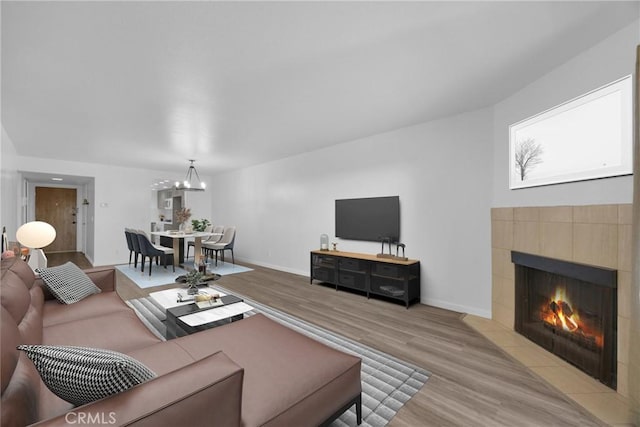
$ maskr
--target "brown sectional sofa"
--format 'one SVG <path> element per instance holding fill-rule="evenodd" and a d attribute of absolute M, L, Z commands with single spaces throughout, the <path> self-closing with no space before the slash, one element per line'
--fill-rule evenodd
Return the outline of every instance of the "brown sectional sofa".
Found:
<path fill-rule="evenodd" d="M 360 359 L 330 348 L 285 327 L 259 314 L 234 323 L 169 341 L 162 341 L 149 331 L 115 292 L 115 269 L 97 268 L 85 271 L 102 292 L 70 305 L 62 305 L 50 295 L 26 264 L 18 259 L 2 260 L 1 301 L 1 426 L 86 424 L 89 420 L 96 424 L 150 426 L 202 425 L 213 426 L 310 426 L 327 424 L 355 403 L 360 424 L 361 404 Z M 103 348 L 124 353 L 142 362 L 157 374 L 156 378 L 126 391 L 77 408 L 53 394 L 43 383 L 32 362 L 15 347 L 21 344 L 69 345 Z"/>

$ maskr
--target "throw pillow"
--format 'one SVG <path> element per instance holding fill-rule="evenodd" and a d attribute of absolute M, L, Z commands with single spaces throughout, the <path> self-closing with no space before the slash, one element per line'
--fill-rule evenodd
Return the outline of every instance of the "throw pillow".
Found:
<path fill-rule="evenodd" d="M 108 350 L 92 348 L 68 346 L 20 345 L 18 349 L 24 351 L 34 364 L 46 386 L 55 394 L 64 400 L 78 406 L 86 404 L 126 390 L 134 386 L 156 377 L 155 373 L 138 361 L 124 354 Z"/>
<path fill-rule="evenodd" d="M 35 269 L 39 273 L 45 284 L 58 301 L 64 304 L 71 304 L 79 301 L 93 294 L 102 292 L 81 269 L 71 262 L 68 262 L 63 265 L 49 268 Z"/>

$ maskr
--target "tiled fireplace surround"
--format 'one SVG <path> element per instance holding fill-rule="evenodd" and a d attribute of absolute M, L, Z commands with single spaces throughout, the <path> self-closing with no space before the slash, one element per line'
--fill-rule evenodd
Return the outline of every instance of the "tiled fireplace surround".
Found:
<path fill-rule="evenodd" d="M 541 363 L 533 362 L 527 365 L 535 372 L 546 379 L 563 377 L 557 374 L 559 369 L 567 370 L 567 378 L 577 378 L 579 385 L 552 384 L 604 420 L 612 424 L 625 423 L 624 414 L 618 413 L 622 419 L 608 419 L 606 413 L 598 414 L 598 408 L 591 407 L 590 400 L 601 402 L 610 410 L 622 409 L 629 393 L 629 362 L 631 269 L 632 263 L 631 250 L 632 204 L 612 205 L 498 208 L 491 209 L 492 231 L 492 319 L 511 334 L 514 327 L 515 269 L 510 257 L 512 250 L 590 265 L 618 269 L 618 332 L 617 355 L 618 389 L 616 393 L 561 361 L 554 363 Z M 518 359 L 518 353 L 530 358 L 532 353 L 540 354 L 543 359 L 552 360 L 556 357 L 542 350 L 534 349 L 535 344 L 527 342 L 525 337 L 509 335 L 513 340 L 526 347 L 519 350 L 508 345 L 504 348 Z M 505 340 L 505 335 L 489 331 L 485 333 Z M 591 387 L 592 393 L 584 393 L 584 383 Z M 606 404 L 603 396 L 609 397 L 611 404 Z M 600 398 L 586 395 L 601 393 Z M 485 324 L 483 329 L 492 329 Z M 571 394 L 573 387 L 577 392 Z"/>

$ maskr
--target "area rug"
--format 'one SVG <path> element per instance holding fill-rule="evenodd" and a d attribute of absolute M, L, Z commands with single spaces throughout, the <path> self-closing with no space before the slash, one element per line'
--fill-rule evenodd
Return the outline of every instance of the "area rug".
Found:
<path fill-rule="evenodd" d="M 148 261 L 145 265 L 145 272 L 140 272 L 140 265 L 136 268 L 131 264 L 116 265 L 116 268 L 124 274 L 140 288 L 147 288 L 169 284 L 175 282 L 175 278 L 179 276 L 187 273 L 185 269 L 176 266 L 175 273 L 170 265 L 165 268 L 161 265 L 153 265 L 151 277 L 149 276 L 148 267 Z M 211 267 L 208 271 L 224 276 L 227 275 L 251 271 L 253 269 L 239 265 L 226 262 Z M 187 265 L 190 260 L 186 260 Z"/>
<path fill-rule="evenodd" d="M 431 374 L 426 370 L 364 345 L 259 303 L 216 285 L 217 290 L 227 294 L 232 293 L 239 296 L 256 309 L 247 313 L 246 316 L 261 313 L 288 327 L 336 349 L 358 356 L 362 359 L 361 379 L 362 383 L 362 411 L 363 419 L 362 426 L 378 427 L 385 426 L 408 400 L 423 387 Z M 149 297 L 126 301 L 145 323 L 156 335 L 163 337 L 166 332 L 164 310 Z M 331 425 L 335 427 L 356 426 L 355 408 L 353 406 Z"/>

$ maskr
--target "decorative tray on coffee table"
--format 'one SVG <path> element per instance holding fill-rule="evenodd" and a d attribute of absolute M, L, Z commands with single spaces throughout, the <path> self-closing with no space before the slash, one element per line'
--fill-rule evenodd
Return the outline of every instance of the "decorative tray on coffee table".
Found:
<path fill-rule="evenodd" d="M 196 304 L 191 304 L 174 307 L 167 310 L 168 312 L 170 309 L 172 316 L 179 317 L 209 309 L 240 302 L 243 302 L 243 299 L 233 295 L 223 295 L 217 300 L 221 302 L 209 305 L 204 305 L 200 306 Z M 186 299 L 182 301 L 188 301 Z"/>
<path fill-rule="evenodd" d="M 200 281 L 197 286 L 207 286 L 209 281 L 214 281 L 219 280 L 222 276 L 218 274 L 205 274 Z M 175 282 L 178 283 L 186 283 L 186 278 L 185 274 L 180 276 L 176 277 Z"/>

